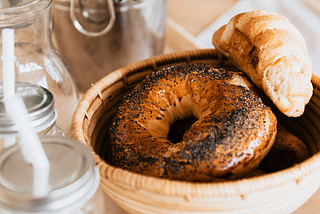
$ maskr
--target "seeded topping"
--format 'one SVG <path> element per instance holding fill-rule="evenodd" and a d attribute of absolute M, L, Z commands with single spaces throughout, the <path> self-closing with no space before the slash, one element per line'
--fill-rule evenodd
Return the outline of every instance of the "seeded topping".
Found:
<path fill-rule="evenodd" d="M 125 96 L 114 118 L 109 133 L 107 162 L 111 165 L 142 174 L 163 178 L 192 181 L 211 181 L 217 179 L 238 178 L 256 167 L 269 149 L 273 142 L 273 138 L 276 132 L 276 119 L 269 107 L 264 104 L 255 91 L 241 85 L 235 85 L 232 80 L 235 76 L 243 78 L 248 81 L 242 72 L 232 71 L 207 64 L 186 63 L 171 66 L 155 72 L 147 77 L 130 93 Z M 171 142 L 168 138 L 170 127 L 177 121 L 193 117 L 197 119 L 183 135 L 180 142 Z"/>

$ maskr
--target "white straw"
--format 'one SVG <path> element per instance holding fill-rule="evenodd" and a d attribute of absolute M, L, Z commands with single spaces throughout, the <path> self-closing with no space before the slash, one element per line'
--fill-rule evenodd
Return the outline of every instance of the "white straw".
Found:
<path fill-rule="evenodd" d="M 7 28 L 2 30 L 2 54 L 1 59 L 3 62 L 3 95 L 4 99 L 8 99 L 6 98 L 11 97 L 15 94 L 15 73 L 14 62 L 16 58 L 14 54 L 14 30 L 12 29 Z M 16 140 L 14 137 L 4 138 L 5 144 L 4 142 L 4 147 L 8 147 L 14 145 L 14 144 Z"/>
<path fill-rule="evenodd" d="M 3 76 L 4 98 L 10 97 L 14 95 L 15 91 L 15 73 L 14 62 L 16 58 L 14 54 L 14 31 L 15 30 L 6 28 L 2 30 L 2 54 L 1 59 L 3 62 Z"/>
<path fill-rule="evenodd" d="M 23 155 L 27 162 L 32 164 L 34 169 L 33 186 L 33 195 L 36 197 L 41 197 L 46 195 L 49 189 L 49 185 L 48 184 L 50 167 L 49 162 L 46 155 L 38 136 L 34 129 L 31 126 L 27 116 L 28 113 L 25 105 L 21 97 L 14 96 L 14 97 L 6 99 L 5 102 L 6 111 L 13 119 L 16 123 L 18 127 L 18 131 L 20 138 L 19 144 L 20 143 Z"/>

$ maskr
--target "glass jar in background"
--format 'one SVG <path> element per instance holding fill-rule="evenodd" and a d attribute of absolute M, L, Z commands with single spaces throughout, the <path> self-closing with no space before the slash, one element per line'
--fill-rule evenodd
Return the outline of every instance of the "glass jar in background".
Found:
<path fill-rule="evenodd" d="M 15 63 L 15 80 L 18 82 L 27 82 L 39 85 L 49 90 L 54 95 L 55 103 L 55 108 L 58 113 L 56 124 L 63 130 L 65 134 L 69 134 L 72 116 L 75 109 L 78 103 L 78 92 L 73 80 L 65 64 L 56 50 L 53 46 L 51 37 L 52 27 L 52 0 L 1 0 L 0 5 L 0 34 L 2 34 L 2 30 L 6 28 L 14 29 L 14 53 L 16 58 Z M 0 82 L 3 82 L 3 78 L 2 61 L 0 61 Z M 2 36 L 0 36 L 1 44 L 6 41 L 2 41 Z M 0 47 L 0 54 L 2 55 L 2 50 Z"/>
<path fill-rule="evenodd" d="M 15 92 L 16 96 L 21 96 L 26 106 L 28 113 L 27 117 L 32 127 L 37 133 L 40 136 L 46 135 L 49 136 L 65 136 L 64 132 L 54 123 L 56 123 L 57 113 L 54 107 L 54 98 L 51 92 L 44 88 L 35 84 L 19 82 L 15 82 Z M 6 112 L 4 100 L 3 95 L 3 85 L 4 84 L 0 83 L 0 151 L 5 147 L 11 146 L 17 142 L 19 137 L 17 124 L 10 117 Z"/>
<path fill-rule="evenodd" d="M 108 213 L 104 206 L 104 193 L 100 186 L 100 175 L 98 170 L 94 163 L 94 159 L 92 154 L 88 147 L 76 140 L 68 137 L 49 137 L 45 136 L 40 138 L 41 143 L 48 159 L 50 167 L 48 183 L 49 189 L 47 195 L 35 197 L 33 193 L 33 167 L 25 161 L 19 144 L 3 150 L 0 154 L 0 213 L 5 214 L 17 214 L 28 213 L 41 214 L 45 213 L 56 214 L 101 214 Z"/>
<path fill-rule="evenodd" d="M 53 0 L 53 38 L 54 44 L 59 51 L 69 67 L 70 72 L 73 76 L 80 92 L 84 92 L 99 80 L 109 73 L 129 64 L 158 55 L 163 53 L 168 6 L 169 0 L 101 0 L 96 1 L 88 0 Z"/>

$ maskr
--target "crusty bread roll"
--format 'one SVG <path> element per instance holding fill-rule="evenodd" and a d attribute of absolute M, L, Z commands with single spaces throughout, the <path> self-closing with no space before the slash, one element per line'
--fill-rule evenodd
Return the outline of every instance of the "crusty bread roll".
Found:
<path fill-rule="evenodd" d="M 265 94 L 269 97 L 281 112 L 290 117 L 296 117 L 303 114 L 305 106 L 309 101 L 311 97 L 313 89 L 311 82 L 312 70 L 312 65 L 307 50 L 306 44 L 304 39 L 298 30 L 283 16 L 273 12 L 260 10 L 238 14 L 231 19 L 228 24 L 223 26 L 213 34 L 212 42 L 216 49 L 222 53 L 240 69 L 244 71 L 251 79 L 253 83 L 263 90 Z"/>
<path fill-rule="evenodd" d="M 268 173 L 263 170 L 258 168 L 253 171 L 249 173 L 245 176 L 244 177 L 244 178 L 248 178 L 257 177 L 258 176 L 267 174 Z"/>
<path fill-rule="evenodd" d="M 300 163 L 310 157 L 312 156 L 308 149 L 306 145 L 297 137 L 282 126 L 278 123 L 277 133 L 275 141 L 270 151 L 266 157 L 262 161 L 258 168 L 268 172 L 272 172 L 282 170 L 290 167 L 296 164 Z"/>

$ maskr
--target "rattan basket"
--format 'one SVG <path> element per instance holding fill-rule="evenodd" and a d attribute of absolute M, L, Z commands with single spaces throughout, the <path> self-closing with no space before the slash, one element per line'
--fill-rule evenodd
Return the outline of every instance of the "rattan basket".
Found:
<path fill-rule="evenodd" d="M 93 150 L 101 175 L 101 183 L 104 190 L 112 200 L 128 213 L 136 214 L 169 213 L 223 213 L 227 214 L 246 213 L 268 213 L 272 214 L 291 213 L 305 203 L 320 186 L 320 154 L 318 153 L 320 145 L 319 137 L 320 111 L 320 90 L 320 78 L 314 74 L 312 78 L 314 86 L 314 94 L 302 117 L 294 119 L 280 116 L 279 120 L 293 130 L 303 140 L 314 155 L 309 159 L 298 165 L 275 173 L 233 181 L 204 183 L 198 183 L 175 181 L 145 176 L 108 165 L 103 159 L 105 152 L 105 140 L 107 136 L 109 124 L 118 104 L 124 95 L 130 91 L 140 81 L 153 71 L 172 64 L 187 62 L 201 62 L 219 64 L 223 62 L 224 67 L 233 68 L 232 64 L 226 60 L 219 57 L 214 49 L 200 49 L 202 50 L 185 51 L 161 55 L 145 60 L 130 64 L 106 76 L 95 84 L 85 93 L 74 114 L 71 129 L 71 136 L 84 143 Z"/>

